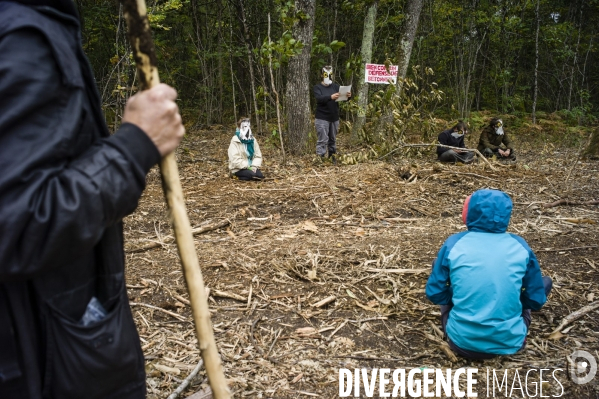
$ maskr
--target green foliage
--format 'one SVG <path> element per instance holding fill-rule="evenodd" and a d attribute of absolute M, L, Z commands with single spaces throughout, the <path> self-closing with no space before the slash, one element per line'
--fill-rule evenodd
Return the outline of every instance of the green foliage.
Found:
<path fill-rule="evenodd" d="M 570 126 L 574 126 L 595 124 L 597 121 L 597 116 L 593 113 L 594 109 L 593 105 L 590 101 L 590 94 L 587 90 L 582 90 L 579 94 L 580 101 L 580 105 L 578 105 L 569 110 L 565 109 L 560 111 L 560 113 L 569 124 Z"/>
<path fill-rule="evenodd" d="M 274 57 L 272 63 L 273 69 L 278 69 L 282 64 L 286 64 L 289 62 L 290 58 L 301 53 L 304 45 L 301 41 L 298 41 L 292 37 L 292 33 L 289 31 L 285 31 L 277 41 L 271 41 L 270 44 L 267 37 L 259 50 L 261 64 L 268 65 L 269 61 L 269 57 Z"/>
<path fill-rule="evenodd" d="M 181 10 L 183 6 L 183 2 L 180 0 L 168 0 L 165 2 L 160 4 L 156 4 L 152 7 L 150 9 L 148 13 L 148 19 L 153 29 L 158 29 L 168 31 L 172 28 L 163 24 L 167 18 L 170 11 L 177 11 Z"/>
<path fill-rule="evenodd" d="M 345 43 L 340 41 L 335 40 L 328 44 L 318 42 L 316 37 L 314 37 L 311 51 L 312 57 L 316 58 L 316 63 L 319 69 L 328 64 L 328 62 L 322 56 L 334 54 L 332 53 L 337 52 L 342 48 L 345 47 Z"/>
<path fill-rule="evenodd" d="M 423 68 L 415 65 L 412 69 L 412 77 L 406 78 L 401 84 L 400 92 L 397 85 L 390 84 L 386 89 L 375 92 L 367 109 L 367 121 L 362 130 L 357 135 L 365 142 L 372 145 L 377 153 L 386 153 L 405 140 L 406 133 L 417 133 L 426 139 L 430 137 L 435 131 L 436 127 L 432 113 L 435 107 L 443 98 L 444 94 L 431 79 L 435 72 L 430 68 Z"/>
<path fill-rule="evenodd" d="M 381 91 L 379 86 L 371 85 L 368 110 L 369 131 L 361 137 L 374 147 L 384 139 L 393 142 L 412 132 L 425 138 L 437 133 L 432 116 L 448 119 L 468 119 L 474 125 L 493 114 L 516 115 L 518 121 L 530 118 L 534 91 L 536 12 L 537 0 L 483 1 L 444 0 L 425 2 L 409 65 L 427 65 L 435 71 L 434 80 L 421 69 L 409 69 L 405 89 L 415 99 L 394 98 L 390 88 Z M 307 46 L 292 36 L 293 26 L 309 17 L 296 9 L 294 0 L 157 0 L 148 3 L 149 17 L 156 45 L 161 80 L 177 87 L 180 105 L 190 125 L 203 126 L 234 121 L 234 115 L 254 113 L 252 101 L 256 95 L 260 116 L 273 117 L 274 107 L 267 61 L 271 56 L 275 83 L 283 103 L 288 71 L 284 66 Z M 539 44 L 537 116 L 539 128 L 529 131 L 542 137 L 564 124 L 573 127 L 597 124 L 599 115 L 599 76 L 595 67 L 599 61 L 598 40 L 599 1 L 539 0 Z M 103 0 L 76 0 L 82 19 L 84 48 L 94 69 L 109 125 L 117 125 L 127 99 L 136 89 L 135 69 L 126 38 L 125 22 L 118 2 Z M 360 52 L 365 14 L 374 0 L 316 1 L 311 57 L 310 85 L 318 82 L 322 65 L 331 64 L 335 71 L 335 80 L 343 85 L 354 84 L 363 67 Z M 396 51 L 405 17 L 405 1 L 378 0 L 378 6 L 372 62 L 391 64 Z M 389 131 L 381 132 L 371 123 L 389 110 L 395 111 L 395 119 Z M 342 120 L 351 120 L 357 110 L 355 100 L 342 104 Z M 249 62 L 254 68 L 256 93 L 250 92 Z M 242 29 L 239 4 L 244 4 L 248 35 Z M 432 88 L 446 94 L 439 100 L 430 100 Z M 268 13 L 272 18 L 270 44 L 267 39 Z M 251 61 L 246 50 L 246 39 L 251 49 Z M 416 97 L 427 104 L 419 104 Z"/>

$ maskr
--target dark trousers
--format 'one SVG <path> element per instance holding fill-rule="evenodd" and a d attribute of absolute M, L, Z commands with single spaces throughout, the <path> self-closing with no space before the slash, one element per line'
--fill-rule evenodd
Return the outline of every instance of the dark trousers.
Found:
<path fill-rule="evenodd" d="M 495 149 L 485 148 L 482 152 L 482 153 L 485 157 L 490 158 L 494 155 L 498 158 L 503 159 L 516 159 L 514 149 L 510 150 L 510 156 L 506 157 L 501 156 L 498 152 L 499 148 Z M 506 148 L 500 148 L 504 151 L 508 149 Z"/>
<path fill-rule="evenodd" d="M 440 154 L 438 158 L 440 162 L 448 162 L 452 163 L 461 162 L 466 164 L 474 161 L 474 152 L 465 152 L 459 153 L 451 149 L 450 149 Z"/>
<path fill-rule="evenodd" d="M 496 357 L 496 354 L 492 354 L 473 351 L 463 349 L 454 344 L 447 336 L 447 340 L 450 347 L 455 353 L 462 357 L 472 359 L 490 359 Z M 443 331 L 446 335 L 446 326 L 453 304 L 448 305 L 441 305 L 441 322 Z M 532 320 L 531 313 L 531 309 L 523 309 L 523 310 L 521 315 L 528 330 Z M 551 291 L 553 283 L 551 278 L 547 276 L 542 276 L 546 296 L 548 296 Z M 520 349 L 521 351 L 526 345 L 526 338 Z"/>
<path fill-rule="evenodd" d="M 250 169 L 242 169 L 234 173 L 240 180 L 248 181 L 253 180 L 259 180 L 264 179 L 264 175 L 262 173 L 258 168 L 255 173 Z"/>

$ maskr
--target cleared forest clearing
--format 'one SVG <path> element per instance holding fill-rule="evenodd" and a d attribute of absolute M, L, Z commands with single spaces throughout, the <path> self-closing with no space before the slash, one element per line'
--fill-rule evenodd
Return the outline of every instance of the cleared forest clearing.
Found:
<path fill-rule="evenodd" d="M 561 340 L 546 339 L 565 316 L 599 298 L 598 205 L 543 207 L 562 198 L 582 202 L 599 199 L 598 162 L 581 160 L 572 171 L 576 150 L 545 151 L 539 156 L 525 149 L 519 151 L 517 165 L 495 165 L 496 171 L 482 165 L 450 166 L 438 164 L 433 155 L 416 159 L 395 158 L 394 163 L 372 161 L 355 165 L 313 166 L 310 157 L 292 159 L 286 166 L 279 165 L 277 152 L 260 141 L 265 155 L 267 181 L 246 183 L 228 178 L 226 152 L 232 132 L 212 131 L 191 133 L 177 152 L 191 225 L 208 231 L 196 235 L 196 244 L 206 284 L 210 289 L 210 303 L 217 342 L 234 396 L 252 398 L 339 397 L 339 368 L 365 368 L 462 367 L 528 369 L 533 367 L 566 368 L 566 355 L 579 348 L 597 355 L 599 335 L 598 310 L 576 321 Z M 439 326 L 439 309 L 425 298 L 424 286 L 437 251 L 448 235 L 464 230 L 460 215 L 464 198 L 478 188 L 497 188 L 508 192 L 515 203 L 509 230 L 524 237 L 538 256 L 543 273 L 553 277 L 555 287 L 543 310 L 534 314 L 525 352 L 480 363 L 459 359 L 454 363 L 442 349 L 432 324 Z M 170 229 L 158 171 L 152 170 L 138 210 L 125 220 L 128 292 L 146 358 L 149 398 L 166 398 L 195 367 L 200 359 L 176 247 L 169 239 Z M 577 386 L 562 375 L 566 398 L 597 398 L 598 382 Z M 205 378 L 202 370 L 182 397 L 200 391 Z M 559 384 L 545 387 L 544 395 L 559 395 Z M 139 250 L 155 242 L 153 249 Z"/>

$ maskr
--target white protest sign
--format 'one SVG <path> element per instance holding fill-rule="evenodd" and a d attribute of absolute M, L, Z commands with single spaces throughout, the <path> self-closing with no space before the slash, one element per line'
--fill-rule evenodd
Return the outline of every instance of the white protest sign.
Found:
<path fill-rule="evenodd" d="M 369 63 L 365 65 L 365 83 L 384 84 L 389 84 L 390 80 L 394 85 L 396 82 L 398 69 L 396 65 L 389 65 L 389 74 L 384 64 L 371 64 Z"/>

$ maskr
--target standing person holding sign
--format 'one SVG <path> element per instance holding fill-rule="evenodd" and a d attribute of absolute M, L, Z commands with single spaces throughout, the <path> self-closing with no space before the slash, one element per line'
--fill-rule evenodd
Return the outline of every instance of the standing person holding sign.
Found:
<path fill-rule="evenodd" d="M 336 165 L 336 137 L 339 127 L 339 106 L 338 101 L 345 101 L 351 97 L 351 86 L 347 87 L 342 87 L 338 84 L 333 82 L 333 71 L 332 66 L 325 66 L 322 70 L 323 79 L 319 84 L 315 85 L 313 89 L 316 100 L 315 124 L 317 135 L 317 139 L 316 152 L 322 162 L 328 149 L 328 155 L 332 162 Z M 340 89 L 344 89 L 345 96 L 341 96 Z"/>

